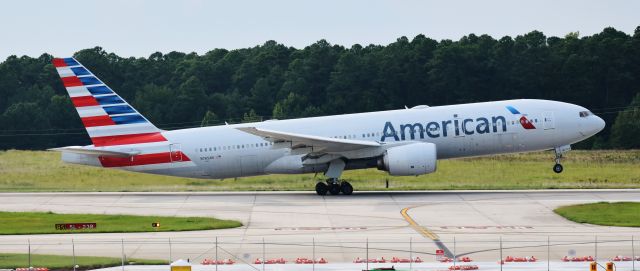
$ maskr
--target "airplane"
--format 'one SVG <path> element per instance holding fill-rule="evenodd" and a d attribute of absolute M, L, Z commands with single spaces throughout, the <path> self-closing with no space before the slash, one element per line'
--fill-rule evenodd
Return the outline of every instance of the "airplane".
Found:
<path fill-rule="evenodd" d="M 72 146 L 50 149 L 61 152 L 62 161 L 69 163 L 155 174 L 207 179 L 218 179 L 271 174 L 323 173 L 327 180 L 316 183 L 315 190 L 318 195 L 352 194 L 354 189 L 350 183 L 339 178 L 345 170 L 376 168 L 394 176 L 414 176 L 436 172 L 437 159 L 445 159 L 548 150 L 555 151 L 554 173 L 563 172 L 561 160 L 572 144 L 589 138 L 603 129 L 606 122 L 585 108 L 574 104 L 548 100 L 522 99 L 440 106 L 421 105 L 404 109 L 352 114 L 235 124 L 165 131 L 158 128 L 73 57 L 53 59 L 53 63 L 93 143 L 87 146 Z"/>

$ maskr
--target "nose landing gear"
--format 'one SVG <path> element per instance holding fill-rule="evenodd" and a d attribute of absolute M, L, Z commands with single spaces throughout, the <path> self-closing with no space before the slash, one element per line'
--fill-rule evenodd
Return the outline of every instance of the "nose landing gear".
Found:
<path fill-rule="evenodd" d="M 557 162 L 554 166 L 553 169 L 554 172 L 557 173 L 561 173 L 563 170 L 563 166 Z"/>
<path fill-rule="evenodd" d="M 561 160 L 563 156 L 563 154 L 571 150 L 570 144 L 558 147 L 554 148 L 555 156 L 555 164 L 553 167 L 553 171 L 556 173 L 560 173 L 563 171 L 563 167 L 561 164 Z"/>

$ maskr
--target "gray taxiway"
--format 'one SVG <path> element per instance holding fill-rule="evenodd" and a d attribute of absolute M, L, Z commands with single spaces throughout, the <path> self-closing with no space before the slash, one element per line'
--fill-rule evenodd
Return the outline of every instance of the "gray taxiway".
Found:
<path fill-rule="evenodd" d="M 237 262 L 252 262 L 256 258 L 271 258 L 324 257 L 332 263 L 351 262 L 357 257 L 364 258 L 419 257 L 431 261 L 435 260 L 435 252 L 439 249 L 478 260 L 493 261 L 506 256 L 532 256 L 557 260 L 564 256 L 596 256 L 603 258 L 631 254 L 631 238 L 640 239 L 640 229 L 632 228 L 596 226 L 571 222 L 553 213 L 553 209 L 562 205 L 606 201 L 640 201 L 640 190 L 543 190 L 539 191 L 437 191 L 415 192 L 357 192 L 350 196 L 318 196 L 311 192 L 235 192 L 213 193 L 0 193 L 0 211 L 51 211 L 60 213 L 122 214 L 176 216 L 200 216 L 239 220 L 245 225 L 240 228 L 210 231 L 126 233 L 24 235 L 0 235 L 0 252 L 26 252 L 31 242 L 31 253 L 71 255 L 73 248 L 77 255 L 108 256 L 121 257 L 123 251 L 127 258 L 173 259 L 182 258 L 198 262 L 215 257 L 217 239 L 218 259 L 230 258 Z M 640 241 L 635 241 L 636 250 L 640 251 Z"/>

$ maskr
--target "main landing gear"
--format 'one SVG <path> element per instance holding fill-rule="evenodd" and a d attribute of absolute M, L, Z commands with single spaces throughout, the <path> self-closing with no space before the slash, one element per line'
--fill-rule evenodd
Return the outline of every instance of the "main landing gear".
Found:
<path fill-rule="evenodd" d="M 562 146 L 555 148 L 554 147 L 555 157 L 555 164 L 553 167 L 553 171 L 556 173 L 560 173 L 563 171 L 563 167 L 561 164 L 561 160 L 563 156 L 563 154 L 567 152 L 571 149 L 570 145 L 564 145 L 566 146 Z"/>
<path fill-rule="evenodd" d="M 332 195 L 337 195 L 341 193 L 345 195 L 350 195 L 353 193 L 353 189 L 352 185 L 348 182 L 339 180 L 335 178 L 330 178 L 323 182 L 318 182 L 315 187 L 317 195 L 326 195 L 328 192 Z"/>
<path fill-rule="evenodd" d="M 315 188 L 317 194 L 323 196 L 329 193 L 332 195 L 337 195 L 341 193 L 345 195 L 350 195 L 353 193 L 353 189 L 352 185 L 348 182 L 344 181 L 340 181 L 339 179 L 345 167 L 345 162 L 341 159 L 335 159 L 330 162 L 325 175 L 328 179 L 324 182 L 318 182 Z"/>

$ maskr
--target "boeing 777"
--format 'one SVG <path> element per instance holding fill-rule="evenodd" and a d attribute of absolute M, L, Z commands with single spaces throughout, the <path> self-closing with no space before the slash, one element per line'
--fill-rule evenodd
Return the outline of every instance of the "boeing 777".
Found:
<path fill-rule="evenodd" d="M 571 144 L 587 139 L 603 129 L 606 122 L 585 108 L 577 105 L 556 101 L 524 99 L 430 107 L 423 105 L 397 110 L 249 123 L 193 128 L 167 131 L 159 129 L 74 58 L 57 58 L 52 60 L 93 144 L 86 146 L 73 146 L 51 149 L 62 152 L 62 161 L 70 163 L 156 174 L 195 178 L 216 179 L 271 174 L 324 173 L 327 182 L 318 182 L 315 188 L 318 195 L 352 194 L 354 188 L 347 182 L 339 179 L 344 170 L 377 168 L 395 176 L 421 175 L 435 172 L 437 160 L 508 153 L 555 150 L 555 164 L 552 169 L 557 173 L 562 172 L 561 158 L 570 148 Z"/>

